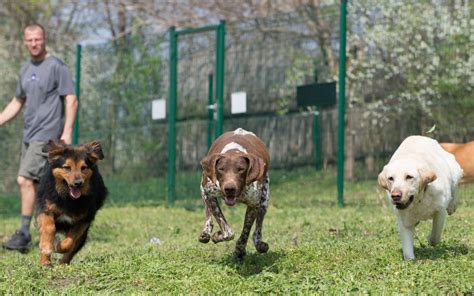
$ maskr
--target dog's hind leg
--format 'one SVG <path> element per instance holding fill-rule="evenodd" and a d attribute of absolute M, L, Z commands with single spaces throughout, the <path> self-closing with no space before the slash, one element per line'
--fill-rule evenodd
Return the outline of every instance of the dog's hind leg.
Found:
<path fill-rule="evenodd" d="M 66 251 L 60 261 L 61 264 L 69 264 L 72 259 L 77 252 L 83 247 L 86 241 L 89 228 L 90 224 L 88 222 L 87 224 L 83 224 L 71 230 L 71 234 L 72 242 L 69 246 L 69 250 Z M 68 238 L 64 239 L 67 240 Z"/>
<path fill-rule="evenodd" d="M 432 225 L 432 229 L 430 234 L 427 239 L 429 244 L 433 246 L 434 246 L 440 242 L 445 219 L 446 215 L 446 211 L 442 210 L 440 210 L 434 215 Z"/>
<path fill-rule="evenodd" d="M 247 207 L 244 224 L 241 235 L 240 236 L 236 244 L 234 255 L 237 259 L 241 259 L 245 256 L 246 252 L 246 246 L 251 228 L 257 216 L 258 212 L 258 208 Z"/>
<path fill-rule="evenodd" d="M 456 211 L 458 203 L 458 189 L 457 187 L 452 190 L 452 197 L 448 205 L 447 209 L 447 213 L 450 215 L 451 215 Z"/>
<path fill-rule="evenodd" d="M 204 192 L 201 192 L 202 198 L 205 205 L 205 221 L 203 230 L 198 239 L 201 243 L 208 243 L 211 237 L 212 230 L 213 228 L 213 224 L 211 214 L 211 212 L 206 202 L 206 197 Z"/>
<path fill-rule="evenodd" d="M 266 253 L 268 250 L 268 244 L 262 240 L 262 230 L 264 217 L 266 213 L 268 205 L 269 199 L 269 178 L 267 173 L 265 178 L 264 183 L 262 190 L 261 204 L 258 209 L 258 213 L 257 213 L 255 230 L 253 236 L 253 240 L 256 250 L 260 253 Z"/>
<path fill-rule="evenodd" d="M 39 240 L 40 240 L 39 244 L 40 252 L 40 265 L 51 265 L 51 255 L 53 251 L 53 247 L 56 231 L 55 222 L 53 217 L 45 213 L 40 213 L 37 218 L 39 229 L 40 236 Z"/>

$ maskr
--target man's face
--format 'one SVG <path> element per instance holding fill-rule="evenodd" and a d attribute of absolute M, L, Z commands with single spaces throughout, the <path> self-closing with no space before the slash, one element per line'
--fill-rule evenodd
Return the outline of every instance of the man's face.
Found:
<path fill-rule="evenodd" d="M 38 59 L 43 59 L 45 54 L 46 54 L 44 33 L 40 27 L 27 27 L 24 32 L 24 43 L 28 49 L 33 60 Z"/>

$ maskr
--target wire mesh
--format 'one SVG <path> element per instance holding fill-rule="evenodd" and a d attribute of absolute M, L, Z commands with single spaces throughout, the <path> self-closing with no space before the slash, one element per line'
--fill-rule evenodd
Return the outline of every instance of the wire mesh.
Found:
<path fill-rule="evenodd" d="M 346 161 L 346 176 L 357 180 L 374 178 L 404 137 L 413 134 L 424 134 L 443 141 L 463 142 L 474 138 L 473 42 L 470 30 L 472 5 L 467 1 L 409 1 L 387 2 L 373 0 L 369 1 L 352 1 L 349 6 L 348 31 Z M 296 107 L 296 87 L 306 83 L 337 81 L 339 46 L 339 6 L 302 6 L 296 11 L 263 18 L 227 24 L 226 31 L 224 105 L 224 131 L 242 127 L 258 134 L 269 145 L 273 168 L 287 168 L 311 164 L 315 156 L 312 127 L 314 118 L 311 113 Z M 168 46 L 167 33 L 152 37 L 136 35 L 106 43 L 83 45 L 80 120 L 80 143 L 95 139 L 103 144 L 105 156 L 101 168 L 118 199 L 133 201 L 145 199 L 164 201 L 166 193 L 167 149 L 167 126 L 164 120 L 153 121 L 151 117 L 151 101 L 168 97 Z M 207 152 L 208 76 L 215 73 L 216 32 L 179 36 L 178 63 L 178 114 L 176 160 L 178 178 L 177 199 L 199 202 L 199 162 Z M 16 192 L 15 182 L 19 156 L 21 120 L 17 120 L 0 129 L 0 147 L 3 157 L 0 163 L 0 192 Z M 335 164 L 337 148 L 337 115 L 335 107 L 321 111 L 322 152 L 324 168 Z M 2 59 L 0 70 L 2 77 L 0 92 L 3 98 L 12 95 L 16 81 L 11 69 L 19 66 Z M 247 113 L 242 115 L 231 114 L 231 93 L 244 90 L 247 94 Z M 64 59 L 73 70 L 75 65 L 74 53 L 64 54 Z M 434 132 L 425 133 L 436 124 Z M 136 182 L 137 186 L 124 186 Z"/>

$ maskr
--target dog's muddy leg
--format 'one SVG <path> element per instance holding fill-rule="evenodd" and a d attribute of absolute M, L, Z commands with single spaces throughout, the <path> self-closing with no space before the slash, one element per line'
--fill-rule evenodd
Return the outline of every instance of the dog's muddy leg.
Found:
<path fill-rule="evenodd" d="M 70 246 L 69 245 L 69 250 L 66 251 L 60 261 L 61 264 L 69 264 L 72 259 L 77 252 L 83 247 L 86 241 L 89 228 L 90 224 L 83 224 L 79 226 L 74 228 L 70 231 L 71 233 L 72 242 Z M 67 240 L 68 238 L 64 239 Z"/>
<path fill-rule="evenodd" d="M 241 259 L 245 256 L 246 252 L 246 246 L 251 228 L 257 216 L 258 212 L 258 208 L 247 207 L 244 223 L 243 229 L 241 234 L 236 244 L 234 255 L 237 259 Z"/>
<path fill-rule="evenodd" d="M 202 191 L 201 194 L 203 201 L 205 205 L 205 221 L 203 230 L 198 239 L 201 243 L 208 243 L 211 237 L 212 230 L 213 228 L 213 224 L 211 214 L 211 212 L 206 202 L 206 197 Z"/>
<path fill-rule="evenodd" d="M 53 216 L 51 216 L 45 213 L 39 213 L 37 220 L 39 228 L 40 238 L 39 246 L 40 250 L 40 264 L 46 266 L 51 266 L 51 255 L 53 251 L 53 247 L 56 230 L 55 224 Z"/>
<path fill-rule="evenodd" d="M 262 230 L 264 217 L 266 213 L 268 205 L 269 199 L 269 179 L 268 174 L 265 178 L 264 185 L 262 191 L 261 203 L 258 209 L 258 213 L 257 213 L 255 230 L 253 235 L 253 239 L 254 245 L 256 249 L 259 253 L 266 253 L 268 250 L 268 244 L 262 240 Z"/>
<path fill-rule="evenodd" d="M 205 198 L 205 202 L 207 206 L 213 215 L 217 222 L 220 228 L 221 229 L 212 235 L 212 241 L 215 243 L 232 240 L 234 237 L 234 233 L 228 224 L 222 212 L 218 203 L 217 202 L 216 198 Z"/>

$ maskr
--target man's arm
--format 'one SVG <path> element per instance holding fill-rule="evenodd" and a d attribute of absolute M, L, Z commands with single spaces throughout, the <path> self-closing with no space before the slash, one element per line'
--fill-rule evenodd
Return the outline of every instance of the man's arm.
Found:
<path fill-rule="evenodd" d="M 20 111 L 23 106 L 24 102 L 25 101 L 21 99 L 14 96 L 10 102 L 0 114 L 0 126 L 3 125 L 16 116 Z"/>
<path fill-rule="evenodd" d="M 65 119 L 63 132 L 60 139 L 64 141 L 67 145 L 72 143 L 72 135 L 76 113 L 78 108 L 78 104 L 77 97 L 74 95 L 66 95 L 65 98 Z"/>

